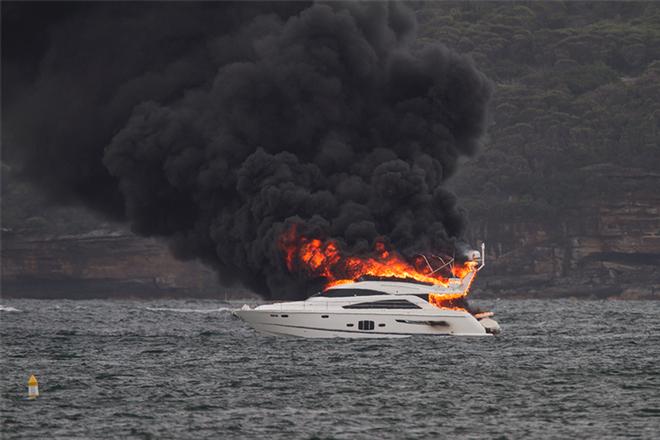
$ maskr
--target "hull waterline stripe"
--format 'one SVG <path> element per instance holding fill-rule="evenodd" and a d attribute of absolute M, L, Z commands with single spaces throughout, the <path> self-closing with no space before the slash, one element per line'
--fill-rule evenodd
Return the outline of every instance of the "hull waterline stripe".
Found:
<path fill-rule="evenodd" d="M 365 331 L 348 330 L 338 329 L 329 329 L 310 327 L 290 325 L 280 324 L 268 324 L 258 323 L 257 325 L 286 327 L 329 332 L 357 333 L 362 334 L 394 335 L 406 336 L 407 335 L 423 335 L 425 334 L 437 336 L 452 336 L 452 334 L 446 333 L 399 333 L 387 332 Z"/>
<path fill-rule="evenodd" d="M 367 314 L 380 317 L 382 316 L 387 317 L 395 315 L 392 311 L 394 309 L 383 309 L 382 314 L 380 309 L 371 309 L 368 313 L 358 311 L 354 312 L 342 311 L 334 311 L 326 309 L 312 311 L 303 309 L 299 310 L 291 309 L 286 310 L 280 309 L 255 309 L 246 310 L 238 309 L 233 312 L 235 313 L 239 313 L 243 311 L 248 312 L 269 313 L 275 313 L 279 314 L 283 313 L 287 314 L 311 314 L 315 315 L 328 314 L 335 316 L 342 316 L 353 317 L 357 315 L 363 315 Z M 445 318 L 455 318 L 466 319 L 470 316 L 474 317 L 466 311 L 467 315 L 462 313 L 457 315 L 453 314 L 420 314 L 417 312 L 408 314 L 404 312 L 396 314 L 401 316 L 403 320 L 412 317 L 426 318 L 426 320 Z"/>

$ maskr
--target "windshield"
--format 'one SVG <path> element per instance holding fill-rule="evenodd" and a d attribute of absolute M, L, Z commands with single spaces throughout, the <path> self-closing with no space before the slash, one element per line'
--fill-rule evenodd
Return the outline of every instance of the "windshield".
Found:
<path fill-rule="evenodd" d="M 367 289 L 343 288 L 336 288 L 334 289 L 330 289 L 314 294 L 309 298 L 316 297 L 334 298 L 341 297 L 371 296 L 378 295 L 389 295 L 385 292 Z"/>

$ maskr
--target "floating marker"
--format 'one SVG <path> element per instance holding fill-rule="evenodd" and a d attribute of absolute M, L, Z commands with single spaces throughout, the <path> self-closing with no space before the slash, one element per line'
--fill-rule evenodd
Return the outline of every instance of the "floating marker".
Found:
<path fill-rule="evenodd" d="M 28 381 L 28 398 L 31 399 L 36 399 L 39 395 L 38 386 L 38 382 L 35 376 L 31 375 Z"/>

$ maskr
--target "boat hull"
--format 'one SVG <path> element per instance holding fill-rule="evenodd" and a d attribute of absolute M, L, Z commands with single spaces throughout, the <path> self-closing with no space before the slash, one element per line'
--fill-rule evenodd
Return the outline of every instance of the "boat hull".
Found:
<path fill-rule="evenodd" d="M 412 312 L 406 313 L 393 313 L 389 311 L 363 313 L 311 311 L 242 309 L 233 313 L 258 331 L 267 334 L 279 336 L 290 336 L 312 338 L 398 338 L 416 335 L 451 336 L 485 336 L 489 335 L 481 324 L 473 316 L 466 312 L 450 311 L 435 313 Z"/>

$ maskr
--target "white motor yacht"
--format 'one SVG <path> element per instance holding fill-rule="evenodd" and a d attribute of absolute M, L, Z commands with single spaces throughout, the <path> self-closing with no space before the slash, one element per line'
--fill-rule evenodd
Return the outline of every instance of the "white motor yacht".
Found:
<path fill-rule="evenodd" d="M 337 285 L 318 293 L 303 301 L 286 302 L 260 305 L 252 309 L 246 305 L 233 313 L 260 332 L 272 335 L 282 335 L 315 338 L 386 338 L 422 335 L 484 336 L 499 333 L 500 327 L 491 317 L 491 312 L 473 314 L 461 307 L 443 306 L 453 299 L 464 298 L 475 275 L 484 266 L 479 251 L 471 251 L 473 263 L 463 278 L 450 278 L 446 285 L 431 284 L 399 280 L 363 280 Z"/>

